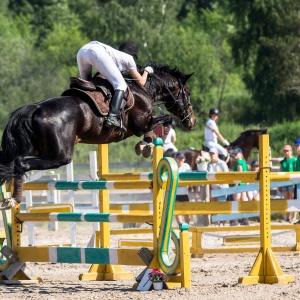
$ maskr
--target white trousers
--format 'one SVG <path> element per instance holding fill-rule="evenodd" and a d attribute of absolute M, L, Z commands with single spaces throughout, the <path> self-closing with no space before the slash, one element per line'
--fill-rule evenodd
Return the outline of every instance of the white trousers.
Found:
<path fill-rule="evenodd" d="M 226 149 L 217 143 L 213 141 L 206 141 L 206 145 L 209 149 L 211 148 L 215 148 L 217 149 L 219 154 L 224 155 L 226 158 L 228 154 L 228 153 Z"/>
<path fill-rule="evenodd" d="M 81 78 L 87 80 L 91 78 L 92 72 L 92 67 L 96 68 L 98 72 L 102 74 L 112 85 L 115 90 L 121 90 L 125 91 L 127 89 L 127 85 L 121 73 L 113 60 L 103 46 L 96 44 L 87 44 L 78 51 L 77 56 L 77 61 L 80 74 Z"/>

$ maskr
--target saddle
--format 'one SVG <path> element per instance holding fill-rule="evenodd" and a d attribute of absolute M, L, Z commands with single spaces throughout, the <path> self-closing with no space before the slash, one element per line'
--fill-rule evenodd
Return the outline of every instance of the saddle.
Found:
<path fill-rule="evenodd" d="M 86 101 L 92 100 L 100 114 L 103 116 L 107 116 L 110 110 L 110 102 L 112 98 L 114 92 L 113 88 L 111 84 L 108 80 L 101 76 L 102 75 L 98 73 L 93 77 L 92 81 L 87 81 L 83 79 L 76 77 L 70 77 L 70 89 L 65 90 L 60 96 L 76 96 Z M 124 96 L 120 110 L 123 114 L 134 106 L 134 98 L 132 92 L 128 86 L 124 94 Z"/>

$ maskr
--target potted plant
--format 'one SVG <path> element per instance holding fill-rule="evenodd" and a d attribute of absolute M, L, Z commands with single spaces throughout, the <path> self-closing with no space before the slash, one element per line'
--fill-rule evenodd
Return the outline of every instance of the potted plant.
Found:
<path fill-rule="evenodd" d="M 208 157 L 204 155 L 202 156 L 198 156 L 196 160 L 197 166 L 198 171 L 207 171 L 207 167 L 209 160 L 210 162 L 210 157 Z"/>
<path fill-rule="evenodd" d="M 152 281 L 154 290 L 162 290 L 163 288 L 163 282 L 165 282 L 167 278 L 166 274 L 162 273 L 158 268 L 154 268 L 148 275 L 150 281 Z"/>

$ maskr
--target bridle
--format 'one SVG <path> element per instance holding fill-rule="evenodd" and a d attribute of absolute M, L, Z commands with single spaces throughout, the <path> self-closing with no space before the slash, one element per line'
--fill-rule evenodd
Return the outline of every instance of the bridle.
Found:
<path fill-rule="evenodd" d="M 181 123 L 182 122 L 189 117 L 192 113 L 193 112 L 189 112 L 189 108 L 191 105 L 189 97 L 186 94 L 185 87 L 182 83 L 180 79 L 177 79 L 179 84 L 180 88 L 176 96 L 176 98 L 173 94 L 168 87 L 165 82 L 154 73 L 150 75 L 153 76 L 157 79 L 162 82 L 164 86 L 173 100 L 171 105 L 169 107 L 168 105 L 168 101 L 166 102 L 162 102 L 165 104 L 166 107 L 170 112 L 177 104 L 178 108 L 179 114 L 183 116 L 183 119 L 181 119 Z M 161 102 L 157 102 L 157 101 L 153 104 L 156 105 L 163 103 Z M 159 96 L 162 98 L 163 94 Z M 180 95 L 182 95 L 181 99 Z"/>

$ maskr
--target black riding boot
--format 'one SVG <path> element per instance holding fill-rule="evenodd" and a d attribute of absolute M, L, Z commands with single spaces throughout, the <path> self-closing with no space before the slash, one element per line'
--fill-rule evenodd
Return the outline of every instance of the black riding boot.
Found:
<path fill-rule="evenodd" d="M 111 105 L 111 109 L 106 121 L 105 122 L 105 126 L 109 128 L 114 127 L 115 127 L 127 130 L 123 127 L 121 127 L 121 125 L 118 119 L 118 116 L 121 104 L 123 99 L 124 91 L 122 90 L 115 90 L 112 100 Z"/>

